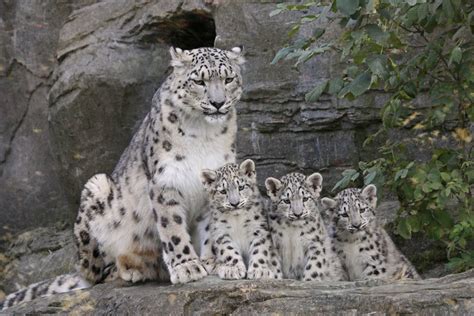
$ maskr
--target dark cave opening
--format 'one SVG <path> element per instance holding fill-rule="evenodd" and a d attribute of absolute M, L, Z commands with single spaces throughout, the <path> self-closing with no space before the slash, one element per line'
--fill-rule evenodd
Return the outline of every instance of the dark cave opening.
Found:
<path fill-rule="evenodd" d="M 202 10 L 196 10 L 192 11 L 181 11 L 163 18 L 152 17 L 141 26 L 137 31 L 136 29 L 133 35 L 138 35 L 140 42 L 148 44 L 157 43 L 165 43 L 172 46 L 184 49 L 192 49 L 202 47 L 213 47 L 216 34 L 214 19 L 210 13 Z"/>

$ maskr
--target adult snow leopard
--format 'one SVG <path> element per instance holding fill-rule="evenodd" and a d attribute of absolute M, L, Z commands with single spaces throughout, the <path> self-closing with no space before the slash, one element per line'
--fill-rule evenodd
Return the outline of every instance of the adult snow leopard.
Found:
<path fill-rule="evenodd" d="M 151 110 L 144 119 L 111 175 L 97 174 L 86 183 L 81 195 L 79 212 L 74 227 L 79 249 L 79 266 L 83 276 L 92 284 L 119 277 L 124 280 L 135 282 L 148 279 L 170 278 L 172 283 L 184 283 L 202 278 L 208 274 L 196 254 L 199 246 L 196 225 L 208 208 L 208 199 L 200 179 L 201 169 L 215 169 L 227 163 L 235 162 L 236 111 L 235 106 L 242 94 L 241 65 L 245 62 L 240 46 L 229 50 L 214 48 L 201 48 L 190 50 L 170 49 L 173 71 L 154 95 Z M 26 295 L 14 296 L 15 292 L 4 304 L 4 309 L 25 299 Z M 167 269 L 160 266 L 163 261 Z"/>

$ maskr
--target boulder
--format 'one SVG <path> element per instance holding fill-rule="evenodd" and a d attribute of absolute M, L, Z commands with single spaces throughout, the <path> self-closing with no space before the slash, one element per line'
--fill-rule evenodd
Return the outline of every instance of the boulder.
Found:
<path fill-rule="evenodd" d="M 125 284 L 120 282 L 98 285 L 90 289 L 38 299 L 26 304 L 19 305 L 8 310 L 9 313 L 28 314 L 65 314 L 122 315 L 126 314 L 137 315 L 263 315 L 354 315 L 359 314 L 382 315 L 406 314 L 427 315 L 469 315 L 474 313 L 474 269 L 461 274 L 451 275 L 438 279 L 390 283 L 371 281 L 322 283 L 287 280 L 271 281 L 252 281 L 246 280 L 226 281 L 213 277 L 208 277 L 196 282 L 183 285 L 169 285 L 150 282 L 138 285 Z"/>

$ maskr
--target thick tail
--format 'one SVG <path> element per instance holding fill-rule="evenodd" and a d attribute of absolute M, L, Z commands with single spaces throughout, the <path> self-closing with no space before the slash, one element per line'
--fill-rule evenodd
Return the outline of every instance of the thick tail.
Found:
<path fill-rule="evenodd" d="M 75 272 L 74 274 L 67 274 L 58 276 L 54 278 L 29 285 L 28 287 L 8 295 L 4 301 L 0 303 L 0 310 L 3 311 L 10 307 L 18 304 L 22 302 L 27 302 L 39 297 L 47 296 L 59 293 L 64 293 L 76 290 L 87 288 L 91 286 L 87 281 Z"/>

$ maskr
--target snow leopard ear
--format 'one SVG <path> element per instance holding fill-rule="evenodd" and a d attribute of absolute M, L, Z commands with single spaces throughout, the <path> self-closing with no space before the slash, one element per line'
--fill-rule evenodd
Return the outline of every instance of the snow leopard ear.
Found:
<path fill-rule="evenodd" d="M 244 53 L 243 50 L 243 46 L 242 46 L 233 47 L 233 48 L 227 52 L 227 54 L 229 58 L 230 59 L 239 65 L 241 65 L 245 63 L 245 58 L 243 57 Z"/>
<path fill-rule="evenodd" d="M 250 178 L 255 178 L 256 173 L 255 164 L 253 160 L 249 159 L 247 159 L 240 164 L 239 169 L 243 174 Z"/>
<path fill-rule="evenodd" d="M 337 205 L 337 201 L 334 200 L 330 198 L 324 197 L 326 198 L 322 198 L 321 202 L 323 206 L 326 210 L 329 209 L 334 209 Z"/>
<path fill-rule="evenodd" d="M 192 58 L 187 50 L 183 50 L 179 48 L 171 47 L 170 48 L 171 62 L 171 66 L 175 67 L 176 68 L 182 67 L 188 64 L 192 61 Z"/>
<path fill-rule="evenodd" d="M 208 169 L 203 169 L 201 173 L 201 181 L 205 188 L 209 188 L 213 185 L 217 178 L 217 174 L 215 171 Z"/>
<path fill-rule="evenodd" d="M 373 208 L 375 208 L 377 204 L 377 189 L 375 185 L 371 184 L 367 186 L 362 190 L 362 195 L 370 204 Z"/>
<path fill-rule="evenodd" d="M 271 177 L 270 177 L 265 180 L 265 184 L 267 191 L 268 196 L 273 200 L 275 200 L 279 197 L 277 197 L 278 191 L 282 188 L 282 184 L 281 181 L 275 178 Z"/>
<path fill-rule="evenodd" d="M 319 173 L 314 173 L 307 177 L 307 178 L 305 182 L 311 192 L 316 198 L 320 196 L 320 193 L 322 189 L 322 184 L 323 178 L 321 174 Z"/>

